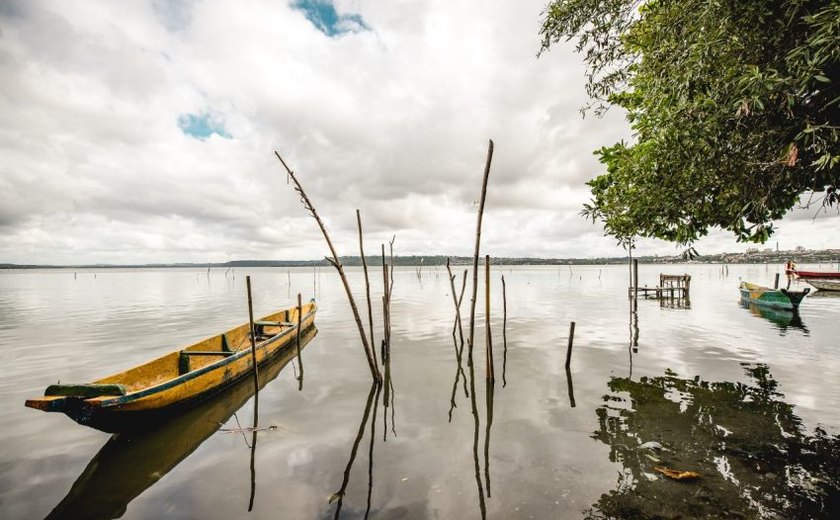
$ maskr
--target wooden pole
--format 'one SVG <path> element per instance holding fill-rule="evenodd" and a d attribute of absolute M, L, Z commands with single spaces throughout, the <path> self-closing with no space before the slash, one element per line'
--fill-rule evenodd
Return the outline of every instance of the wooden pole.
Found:
<path fill-rule="evenodd" d="M 573 320 L 570 325 L 570 329 L 567 348 L 567 352 L 565 366 L 566 369 L 569 369 L 571 359 L 573 344 L 575 328 L 575 323 Z"/>
<path fill-rule="evenodd" d="M 503 375 L 502 379 L 503 383 L 503 389 L 506 385 L 506 357 L 507 353 L 506 338 L 506 287 L 504 275 L 502 275 L 501 278 L 502 285 L 503 305 Z"/>
<path fill-rule="evenodd" d="M 301 337 L 302 315 L 302 303 L 301 294 L 298 292 L 297 299 L 298 304 L 297 309 L 297 325 L 296 342 L 297 352 L 296 352 L 298 364 L 300 369 L 300 373 L 298 379 L 300 383 L 299 390 L 302 390 L 302 384 L 304 371 L 301 354 Z"/>
<path fill-rule="evenodd" d="M 255 398 L 256 403 L 258 399 L 258 392 L 259 388 L 258 383 L 258 366 L 256 354 L 256 344 L 254 320 L 253 313 L 252 296 L 250 276 L 246 276 L 246 283 L 248 303 L 250 340 L 251 346 L 251 356 L 253 367 L 253 375 Z M 257 409 L 255 405 L 255 422 L 256 420 Z"/>
<path fill-rule="evenodd" d="M 469 356 L 468 360 L 470 365 L 472 364 L 472 354 L 474 342 L 475 312 L 477 295 L 478 275 L 478 268 L 480 248 L 481 227 L 486 195 L 487 185 L 494 147 L 494 143 L 490 139 L 482 183 L 482 187 L 477 218 L 475 247 L 473 263 L 473 289 L 471 301 L 470 324 L 470 330 L 468 347 L 469 349 Z"/>
<path fill-rule="evenodd" d="M 491 382 L 495 380 L 492 344 L 492 340 L 490 320 L 490 256 L 486 254 L 485 259 L 485 324 L 486 346 L 486 379 Z"/>
<path fill-rule="evenodd" d="M 356 212 L 359 235 L 359 240 L 360 254 L 364 273 L 366 289 L 366 295 L 368 316 L 370 336 L 370 344 L 372 348 L 375 362 L 376 361 L 376 357 L 373 322 L 372 311 L 372 306 L 370 292 L 370 287 L 367 264 L 363 244 L 363 239 L 362 226 L 359 208 Z"/>
<path fill-rule="evenodd" d="M 389 271 L 388 266 L 385 260 L 385 252 L 384 245 L 383 243 L 381 253 L 382 257 L 383 277 L 383 285 L 384 289 L 383 300 L 383 319 L 385 347 L 383 356 L 387 354 L 389 356 L 390 344 L 390 292 Z"/>
<path fill-rule="evenodd" d="M 775 275 L 774 289 L 778 289 L 779 285 L 780 274 L 778 272 Z"/>
<path fill-rule="evenodd" d="M 634 301 L 638 301 L 638 259 L 633 259 L 633 281 L 634 281 L 633 285 L 634 289 Z"/>
<path fill-rule="evenodd" d="M 318 224 L 332 255 L 332 258 L 326 257 L 326 260 L 338 271 L 348 298 L 361 339 L 363 348 L 368 362 L 372 377 L 375 382 L 381 382 L 382 378 L 375 360 L 372 347 L 369 345 L 367 335 L 364 330 L 363 324 L 351 290 L 338 255 L 330 239 L 325 227 L 313 205 L 300 184 L 295 175 L 276 150 L 275 154 L 286 170 L 289 177 L 295 183 L 295 189 L 301 197 L 301 202 Z"/>

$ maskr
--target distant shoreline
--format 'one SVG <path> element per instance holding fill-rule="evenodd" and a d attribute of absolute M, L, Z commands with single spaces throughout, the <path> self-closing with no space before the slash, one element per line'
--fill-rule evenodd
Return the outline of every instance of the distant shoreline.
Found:
<path fill-rule="evenodd" d="M 735 264 L 742 263 L 784 263 L 790 259 L 798 263 L 840 263 L 840 249 L 820 250 L 770 251 L 751 251 L 744 253 L 725 253 L 697 256 L 692 259 L 685 258 L 678 255 L 670 256 L 646 256 L 634 257 L 642 264 L 683 263 Z M 0 270 L 49 269 L 66 269 L 189 268 L 226 269 L 258 267 L 326 267 L 330 265 L 326 260 L 238 260 L 218 263 L 159 263 L 137 264 L 75 264 L 61 265 L 0 263 Z M 629 256 L 622 257 L 596 258 L 581 259 L 577 258 L 562 259 L 491 257 L 491 263 L 498 265 L 612 265 L 629 263 Z M 393 257 L 395 266 L 445 266 L 448 257 L 452 265 L 463 266 L 472 264 L 472 257 L 435 255 L 431 256 L 407 255 Z M 358 255 L 339 258 L 344 266 L 361 266 L 361 259 Z M 381 257 L 373 256 L 367 259 L 368 265 L 381 266 Z"/>

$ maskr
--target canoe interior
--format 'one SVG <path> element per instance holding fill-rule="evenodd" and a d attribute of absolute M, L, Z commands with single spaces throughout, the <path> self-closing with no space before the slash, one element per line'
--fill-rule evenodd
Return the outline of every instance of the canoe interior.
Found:
<path fill-rule="evenodd" d="M 228 352 L 236 353 L 242 350 L 250 349 L 249 324 L 246 323 L 217 335 L 203 340 L 183 349 L 168 354 L 128 370 L 91 382 L 100 385 L 112 384 L 123 385 L 129 393 L 156 386 L 183 375 L 180 368 L 181 351 L 209 353 L 218 352 L 220 356 L 208 355 L 189 355 L 189 370 L 196 370 L 224 359 L 223 353 Z M 292 308 L 262 317 L 256 322 L 283 322 L 297 324 L 297 308 Z M 265 337 L 274 335 L 289 327 L 276 326 L 262 326 Z M 304 317 L 314 307 L 314 302 L 307 302 L 302 308 Z"/>

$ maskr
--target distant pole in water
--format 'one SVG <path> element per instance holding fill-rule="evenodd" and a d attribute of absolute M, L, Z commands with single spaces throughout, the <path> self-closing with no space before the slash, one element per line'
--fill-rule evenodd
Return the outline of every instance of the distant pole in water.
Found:
<path fill-rule="evenodd" d="M 774 288 L 777 289 L 779 288 L 779 284 L 780 274 L 777 272 L 775 275 L 775 277 Z"/>
<path fill-rule="evenodd" d="M 568 340 L 567 351 L 565 366 L 566 369 L 569 369 L 570 365 L 573 345 L 575 327 L 575 323 L 573 320 L 570 325 L 569 338 Z"/>
<path fill-rule="evenodd" d="M 258 370 L 256 352 L 256 342 L 254 320 L 253 315 L 252 296 L 250 276 L 246 276 L 246 282 L 248 303 L 249 321 L 249 332 L 251 347 L 251 356 L 253 367 L 253 372 L 255 403 L 258 399 Z M 255 406 L 255 421 L 256 419 L 257 408 Z"/>
<path fill-rule="evenodd" d="M 486 254 L 485 259 L 485 324 L 486 346 L 486 379 L 491 382 L 495 381 L 494 372 L 494 368 L 490 319 L 490 256 Z"/>

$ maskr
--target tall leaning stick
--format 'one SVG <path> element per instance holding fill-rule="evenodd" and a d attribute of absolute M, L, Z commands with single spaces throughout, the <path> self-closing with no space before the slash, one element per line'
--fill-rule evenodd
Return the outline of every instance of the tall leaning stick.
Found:
<path fill-rule="evenodd" d="M 326 260 L 338 271 L 344 287 L 361 337 L 362 343 L 372 376 L 375 382 L 381 382 L 382 379 L 377 364 L 374 359 L 363 324 L 340 260 L 324 225 L 311 202 L 295 175 L 282 158 L 276 150 L 275 154 L 286 170 L 288 175 L 292 180 L 304 206 L 318 224 L 326 241 L 333 258 L 326 257 Z"/>
<path fill-rule="evenodd" d="M 473 263 L 473 288 L 471 301 L 470 320 L 469 347 L 469 363 L 472 364 L 472 355 L 474 342 L 475 314 L 478 280 L 478 268 L 480 248 L 481 225 L 486 197 L 486 191 L 494 147 L 494 142 L 490 140 L 487 154 L 486 163 L 483 176 L 482 188 L 477 218 L 475 248 Z"/>

